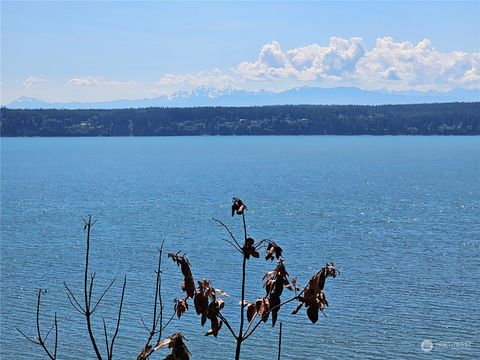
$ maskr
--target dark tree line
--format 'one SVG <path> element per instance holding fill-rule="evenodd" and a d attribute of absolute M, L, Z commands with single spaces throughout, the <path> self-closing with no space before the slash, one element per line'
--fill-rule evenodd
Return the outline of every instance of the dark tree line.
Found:
<path fill-rule="evenodd" d="M 480 102 L 472 103 L 451 103 L 367 106 L 347 105 L 294 105 L 247 107 L 214 107 L 168 108 L 116 109 L 107 110 L 91 109 L 87 110 L 41 109 L 30 110 L 1 108 L 0 126 L 1 136 L 9 137 L 38 136 L 166 136 L 189 135 L 480 135 Z"/>

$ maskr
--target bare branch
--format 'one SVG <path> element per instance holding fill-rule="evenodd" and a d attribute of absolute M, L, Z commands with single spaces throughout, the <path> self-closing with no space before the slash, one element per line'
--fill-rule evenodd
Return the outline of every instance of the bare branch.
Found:
<path fill-rule="evenodd" d="M 249 330 L 251 326 L 254 322 L 255 318 L 259 315 L 256 313 L 255 313 L 248 325 L 244 333 L 244 334 L 248 333 Z"/>
<path fill-rule="evenodd" d="M 245 215 L 246 214 L 242 213 L 243 226 L 244 230 L 244 238 L 246 241 L 247 237 L 247 228 L 246 224 Z"/>
<path fill-rule="evenodd" d="M 244 231 L 244 246 L 242 249 L 243 254 L 242 271 L 241 295 L 240 324 L 238 334 L 236 338 L 237 343 L 236 346 L 236 352 L 235 359 L 238 360 L 240 359 L 241 346 L 244 339 L 243 336 L 244 317 L 245 317 L 244 311 L 245 305 L 245 296 L 246 276 L 247 246 L 247 236 L 245 216 L 242 212 L 242 216 Z"/>
<path fill-rule="evenodd" d="M 224 227 L 231 237 L 239 249 L 241 250 L 242 248 L 238 242 L 237 241 L 230 229 L 221 221 L 215 218 L 211 218 L 215 221 L 219 223 Z"/>
<path fill-rule="evenodd" d="M 19 328 L 16 328 L 18 332 L 22 335 L 29 341 L 37 345 L 41 345 L 40 342 L 38 342 L 37 338 L 33 338 L 33 339 L 24 334 Z"/>
<path fill-rule="evenodd" d="M 240 253 L 243 254 L 243 252 L 232 242 L 226 239 L 221 239 L 224 241 L 228 243 L 233 246 L 234 249 Z"/>
<path fill-rule="evenodd" d="M 55 312 L 54 320 L 55 332 L 55 336 L 54 353 L 54 358 L 56 359 L 57 352 L 58 346 L 58 326 L 57 319 L 57 315 Z"/>
<path fill-rule="evenodd" d="M 85 311 L 84 313 L 83 309 L 77 308 L 77 305 L 75 305 L 71 298 L 71 296 L 68 292 L 67 294 L 67 297 L 70 303 L 74 309 L 80 313 L 80 314 L 85 315 Z"/>
<path fill-rule="evenodd" d="M 75 296 L 66 283 L 65 281 L 64 284 L 64 285 L 67 290 L 68 291 L 67 296 L 70 302 L 75 309 L 83 315 L 85 315 L 85 309 L 83 309 L 83 308 L 77 300 Z M 73 302 L 72 300 L 73 298 Z"/>
<path fill-rule="evenodd" d="M 90 308 L 91 303 L 91 299 L 93 290 L 93 286 L 95 277 L 95 272 L 92 272 L 90 276 L 90 281 L 88 297 L 88 302 Z"/>
<path fill-rule="evenodd" d="M 258 249 L 262 247 L 262 245 L 263 247 L 265 243 L 273 241 L 269 239 L 263 239 L 258 242 L 257 243 L 255 246 L 256 249 Z"/>
<path fill-rule="evenodd" d="M 117 324 L 116 327 L 115 332 L 112 338 L 109 352 L 108 359 L 112 359 L 113 350 L 114 344 L 114 342 L 118 334 L 120 325 L 122 309 L 124 300 L 124 297 L 127 279 L 125 275 L 123 285 L 118 314 Z"/>
<path fill-rule="evenodd" d="M 52 325 L 48 331 L 44 339 L 45 343 L 46 342 L 49 336 L 49 335 L 53 329 L 54 327 L 54 325 Z"/>
<path fill-rule="evenodd" d="M 221 312 L 220 313 L 219 311 L 218 316 L 225 324 L 235 339 L 237 340 L 238 337 L 237 336 L 227 320 Z"/>
<path fill-rule="evenodd" d="M 103 323 L 104 333 L 106 348 L 107 354 L 107 358 L 109 358 L 110 360 L 109 346 L 107 330 L 105 319 L 105 318 L 102 317 Z"/>
<path fill-rule="evenodd" d="M 42 289 L 38 289 L 37 294 L 36 318 L 37 336 L 32 338 L 29 337 L 19 329 L 16 330 L 28 340 L 36 345 L 41 346 L 48 357 L 52 360 L 56 360 L 57 344 L 58 335 L 57 326 L 57 319 L 55 314 L 54 326 L 56 330 L 55 346 L 55 350 L 53 356 L 48 349 L 45 343 L 53 327 L 47 332 L 47 336 L 44 338 L 42 338 L 40 326 L 40 313 L 41 295 L 46 293 L 46 290 Z"/>
<path fill-rule="evenodd" d="M 151 334 L 151 331 L 147 326 L 144 321 L 142 315 L 140 318 L 143 325 L 149 334 L 150 332 Z"/>
<path fill-rule="evenodd" d="M 96 303 L 91 311 L 92 315 L 93 314 L 99 305 L 103 298 L 111 287 L 112 287 L 116 280 L 116 278 L 114 278 L 109 285 L 102 294 Z"/>
<path fill-rule="evenodd" d="M 85 225 L 84 227 L 87 231 L 86 252 L 85 257 L 84 284 L 84 297 L 85 305 L 84 310 L 85 314 L 84 315 L 86 319 L 89 338 L 98 360 L 102 360 L 102 356 L 99 350 L 94 336 L 92 327 L 91 318 L 92 313 L 91 311 L 90 302 L 93 285 L 94 273 L 92 276 L 92 280 L 90 284 L 90 289 L 88 289 L 89 284 L 88 281 L 89 252 L 90 252 L 90 238 L 91 228 L 95 222 L 92 223 L 92 217 L 90 214 L 88 217 L 88 221 L 84 219 Z"/>
<path fill-rule="evenodd" d="M 281 358 L 281 350 L 282 334 L 282 322 L 280 322 L 279 336 L 278 345 L 278 358 L 276 359 L 280 360 Z"/>
<path fill-rule="evenodd" d="M 164 244 L 165 240 L 163 240 L 159 249 L 159 256 L 156 274 L 157 274 L 156 281 L 156 287 L 154 304 L 153 321 L 151 334 L 150 341 L 153 335 L 158 324 L 160 328 L 159 334 L 159 338 L 161 338 L 163 329 L 162 330 L 163 322 L 163 304 L 161 290 L 162 281 L 161 274 L 162 257 L 163 253 Z M 157 318 L 157 302 L 159 307 L 159 314 Z"/>
<path fill-rule="evenodd" d="M 173 312 L 171 316 L 164 326 L 161 327 L 161 331 L 159 332 L 160 335 L 161 333 L 161 332 L 162 331 L 166 329 L 167 327 L 171 322 L 174 318 L 175 316 L 175 312 Z M 160 336 L 159 339 L 160 341 Z"/>

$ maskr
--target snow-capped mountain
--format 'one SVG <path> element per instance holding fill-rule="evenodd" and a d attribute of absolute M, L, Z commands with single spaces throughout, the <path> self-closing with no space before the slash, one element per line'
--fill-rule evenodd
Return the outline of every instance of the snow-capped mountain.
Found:
<path fill-rule="evenodd" d="M 6 105 L 9 108 L 25 109 L 46 108 L 81 109 L 94 108 L 101 109 L 124 108 L 163 107 L 225 106 L 248 106 L 300 104 L 329 105 L 333 104 L 340 105 L 372 105 L 455 102 L 475 102 L 480 101 L 480 92 L 473 90 L 458 89 L 447 92 L 390 92 L 370 91 L 352 87 L 323 88 L 313 87 L 304 87 L 292 89 L 278 93 L 262 90 L 258 92 L 232 89 L 221 89 L 202 87 L 189 91 L 180 91 L 168 96 L 162 96 L 148 99 L 91 102 L 50 103 L 37 99 L 22 97 Z"/>

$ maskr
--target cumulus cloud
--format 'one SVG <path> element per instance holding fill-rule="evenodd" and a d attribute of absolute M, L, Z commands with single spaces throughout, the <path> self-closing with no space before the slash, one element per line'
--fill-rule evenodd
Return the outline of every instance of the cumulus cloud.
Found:
<path fill-rule="evenodd" d="M 437 51 L 428 39 L 422 40 L 415 45 L 410 42 L 395 42 L 393 38 L 387 37 L 377 39 L 375 48 L 369 50 L 363 45 L 361 37 L 346 39 L 332 37 L 327 46 L 313 44 L 283 51 L 279 43 L 275 41 L 262 47 L 256 62 L 243 62 L 233 69 L 235 73 L 249 80 L 262 81 L 272 81 L 286 79 L 301 81 L 306 84 L 353 85 L 365 88 L 392 90 L 447 90 L 457 87 L 479 89 L 480 53 L 468 53 L 456 51 L 448 53 Z"/>
<path fill-rule="evenodd" d="M 68 84 L 74 86 L 78 87 L 89 86 L 98 86 L 102 85 L 107 86 L 126 86 L 135 85 L 136 83 L 135 81 L 131 80 L 127 81 L 105 80 L 100 80 L 95 78 L 91 76 L 85 76 L 87 77 L 79 78 L 73 78 L 68 81 Z"/>
<path fill-rule="evenodd" d="M 179 74 L 167 74 L 163 76 L 160 80 L 155 83 L 155 85 L 160 86 L 192 86 L 196 87 L 201 86 L 209 86 L 213 87 L 224 88 L 232 86 L 235 80 L 232 76 L 225 74 L 219 69 L 214 69 L 213 71 L 207 72 L 203 71 L 195 73 Z"/>
<path fill-rule="evenodd" d="M 262 45 L 255 61 L 243 61 L 233 68 L 226 70 L 215 70 L 183 74 L 166 74 L 155 84 L 157 93 L 165 93 L 197 87 L 232 88 L 282 90 L 297 86 L 356 86 L 365 89 L 403 91 L 413 90 L 422 91 L 436 90 L 445 91 L 457 88 L 480 89 L 480 53 L 468 53 L 459 51 L 447 52 L 437 51 L 429 39 L 424 39 L 415 44 L 408 41 L 399 42 L 390 37 L 378 38 L 373 49 L 366 48 L 361 37 L 352 37 L 348 39 L 337 37 L 331 37 L 327 45 L 314 44 L 283 50 L 278 40 Z"/>
<path fill-rule="evenodd" d="M 375 48 L 368 52 L 358 62 L 355 69 L 355 75 L 358 83 L 368 88 L 396 90 L 417 90 L 421 91 L 432 90 L 447 90 L 457 87 L 480 88 L 479 77 L 480 53 L 467 53 L 455 51 L 447 54 L 436 50 L 428 39 L 421 40 L 415 45 L 410 42 L 396 42 L 390 37 L 377 39 Z"/>
<path fill-rule="evenodd" d="M 241 62 L 233 71 L 249 79 L 256 80 L 266 80 L 291 78 L 303 81 L 312 81 L 325 79 L 334 80 L 343 79 L 350 76 L 353 71 L 358 60 L 364 55 L 365 51 L 361 38 L 355 37 L 348 40 L 336 37 L 332 37 L 327 47 L 316 44 L 312 44 L 304 47 L 290 49 L 286 52 L 282 51 L 279 43 L 275 41 L 269 44 L 263 46 L 256 62 Z"/>
<path fill-rule="evenodd" d="M 257 61 L 253 63 L 243 62 L 236 67 L 235 72 L 248 79 L 253 80 L 271 80 L 277 78 L 288 78 L 293 69 L 286 55 L 282 50 L 279 43 L 274 40 L 272 43 L 264 45 L 261 50 Z"/>
<path fill-rule="evenodd" d="M 41 78 L 36 78 L 38 77 L 29 76 L 22 84 L 22 86 L 28 88 L 32 87 L 40 83 L 46 82 L 48 80 Z"/>

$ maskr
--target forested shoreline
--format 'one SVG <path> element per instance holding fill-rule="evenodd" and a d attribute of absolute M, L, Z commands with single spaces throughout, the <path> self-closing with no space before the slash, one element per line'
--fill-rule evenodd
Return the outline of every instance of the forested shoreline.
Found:
<path fill-rule="evenodd" d="M 81 110 L 49 109 L 37 109 L 33 110 L 1 108 L 0 129 L 1 137 L 64 136 L 183 136 L 206 135 L 479 135 L 480 111 L 480 101 L 469 103 L 452 103 L 368 106 L 350 105 L 296 105 L 241 107 L 150 108 L 101 110 L 97 109 Z"/>

